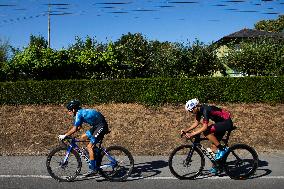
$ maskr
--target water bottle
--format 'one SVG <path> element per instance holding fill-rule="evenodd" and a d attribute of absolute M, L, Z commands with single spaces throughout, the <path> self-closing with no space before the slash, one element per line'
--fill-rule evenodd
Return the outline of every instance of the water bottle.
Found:
<path fill-rule="evenodd" d="M 211 149 L 212 148 L 208 148 L 206 149 L 211 156 L 214 157 L 215 154 L 214 153 Z"/>

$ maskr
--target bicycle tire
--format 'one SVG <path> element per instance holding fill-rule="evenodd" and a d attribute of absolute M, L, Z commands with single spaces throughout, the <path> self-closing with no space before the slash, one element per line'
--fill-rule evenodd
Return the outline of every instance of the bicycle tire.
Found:
<path fill-rule="evenodd" d="M 238 180 L 242 179 L 246 179 L 253 175 L 256 171 L 258 167 L 258 161 L 259 161 L 257 153 L 253 148 L 245 144 L 236 144 L 230 147 L 228 152 L 224 157 L 224 163 L 225 161 L 224 170 L 225 172 L 230 178 Z"/>
<path fill-rule="evenodd" d="M 100 165 L 100 172 L 103 177 L 111 181 L 123 181 L 127 179 L 131 174 L 134 167 L 134 161 L 133 157 L 129 151 L 123 147 L 119 146 L 111 146 L 106 149 L 107 155 L 103 150 L 101 154 Z M 116 160 L 115 164 L 109 159 L 109 155 L 110 156 Z"/>
<path fill-rule="evenodd" d="M 47 170 L 51 177 L 58 181 L 63 182 L 69 182 L 74 180 L 79 174 L 81 170 L 82 164 L 81 159 L 78 153 L 74 150 L 72 150 L 70 154 L 66 165 L 60 165 L 64 158 L 67 150 L 67 146 L 59 146 L 51 150 L 51 151 L 47 156 L 46 164 Z M 71 168 L 70 172 L 71 173 L 67 174 L 67 171 Z"/>
<path fill-rule="evenodd" d="M 171 173 L 177 178 L 183 180 L 187 180 L 194 179 L 201 174 L 203 169 L 205 165 L 205 159 L 203 154 L 198 148 L 194 148 L 194 149 L 192 145 L 181 145 L 173 150 L 170 155 L 169 158 L 169 168 Z M 186 160 L 188 155 L 188 153 L 193 149 L 194 150 L 192 156 L 190 162 Z M 189 172 L 192 171 L 193 169 L 193 172 Z"/>

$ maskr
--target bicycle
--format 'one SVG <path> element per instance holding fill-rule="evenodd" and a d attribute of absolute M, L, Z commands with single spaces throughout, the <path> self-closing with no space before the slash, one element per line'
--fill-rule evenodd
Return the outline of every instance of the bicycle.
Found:
<path fill-rule="evenodd" d="M 245 144 L 235 144 L 229 147 L 228 152 L 219 160 L 215 160 L 215 154 L 208 151 L 201 143 L 201 141 L 208 140 L 207 138 L 201 138 L 200 134 L 188 140 L 193 144 L 187 144 L 179 146 L 172 151 L 169 157 L 169 168 L 172 174 L 179 179 L 194 179 L 200 175 L 201 175 L 205 165 L 205 156 L 211 161 L 214 167 L 218 169 L 218 175 L 224 171 L 230 178 L 235 179 L 246 179 L 255 173 L 258 166 L 258 155 L 256 151 L 251 147 Z M 224 138 L 222 140 L 228 148 L 228 143 L 231 132 L 236 129 L 235 125 L 232 130 L 228 131 Z"/>
<path fill-rule="evenodd" d="M 63 143 L 61 145 L 54 148 L 50 152 L 47 156 L 46 164 L 47 170 L 51 177 L 60 182 L 65 181 L 73 181 L 80 173 L 82 166 L 82 158 L 89 164 L 90 160 L 88 156 L 88 153 L 84 147 L 80 148 L 76 143 L 83 142 L 88 142 L 88 140 L 80 140 L 74 137 L 67 137 L 61 141 Z M 134 161 L 133 157 L 129 151 L 123 147 L 117 145 L 106 148 L 102 147 L 102 140 L 94 148 L 95 156 L 98 166 L 100 167 L 98 173 L 103 177 L 111 181 L 122 181 L 127 179 L 131 175 L 134 165 Z"/>

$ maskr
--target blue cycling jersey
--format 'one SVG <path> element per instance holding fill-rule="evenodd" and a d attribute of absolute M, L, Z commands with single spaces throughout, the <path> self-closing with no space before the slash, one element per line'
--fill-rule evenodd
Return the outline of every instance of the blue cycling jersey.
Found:
<path fill-rule="evenodd" d="M 94 126 L 100 123 L 104 120 L 104 116 L 99 112 L 94 109 L 83 109 L 83 108 L 79 110 L 78 111 L 75 117 L 74 124 L 75 127 L 81 126 L 84 123 L 86 123 L 92 126 Z"/>

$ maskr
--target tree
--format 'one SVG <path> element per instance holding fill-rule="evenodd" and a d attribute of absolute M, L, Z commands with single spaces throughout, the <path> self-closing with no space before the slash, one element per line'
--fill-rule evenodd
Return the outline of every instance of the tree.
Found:
<path fill-rule="evenodd" d="M 178 43 L 172 43 L 167 41 L 165 42 L 160 42 L 156 40 L 150 42 L 150 52 L 148 70 L 147 77 L 178 77 L 184 74 L 181 73 L 182 70 L 182 65 L 180 64 L 185 64 L 182 59 L 182 46 Z"/>
<path fill-rule="evenodd" d="M 0 39 L 0 81 L 4 80 L 6 77 L 8 66 L 9 52 L 10 54 L 11 46 L 8 44 L 10 43 L 6 40 L 4 40 Z"/>
<path fill-rule="evenodd" d="M 273 20 L 262 20 L 256 23 L 255 25 L 255 29 L 260 30 L 271 32 L 283 32 L 284 30 L 284 15 L 281 15 L 277 18 L 279 19 Z"/>
<path fill-rule="evenodd" d="M 31 35 L 30 38 L 29 46 L 31 47 L 32 46 L 39 48 L 46 48 L 48 47 L 48 43 L 43 36 L 37 36 Z"/>
<path fill-rule="evenodd" d="M 0 38 L 0 62 L 2 63 L 7 61 L 8 59 L 8 57 L 9 47 L 10 49 L 8 41 L 2 40 Z"/>
<path fill-rule="evenodd" d="M 129 33 L 127 34 L 122 36 L 118 41 L 114 43 L 114 46 L 117 58 L 119 63 L 124 70 L 125 72 L 125 77 L 131 78 L 140 77 L 145 77 L 147 74 L 147 70 L 149 62 L 148 59 L 150 55 L 150 49 L 148 41 L 145 39 L 141 33 L 137 33 L 133 34 Z"/>
<path fill-rule="evenodd" d="M 189 76 L 212 76 L 215 72 L 219 71 L 223 72 L 224 68 L 223 66 L 218 59 L 218 58 L 215 52 L 215 48 L 214 45 L 206 45 L 198 40 L 197 40 L 193 42 L 193 44 L 189 47 L 188 54 L 188 59 L 189 61 L 187 67 L 185 68 L 188 75 Z"/>
<path fill-rule="evenodd" d="M 253 75 L 260 76 L 284 76 L 284 43 L 280 41 L 276 43 L 276 41 L 271 39 L 263 39 L 253 42 L 248 42 L 244 41 L 239 44 L 241 50 L 237 50 L 231 49 L 226 57 L 224 57 L 225 64 L 232 68 L 249 76 Z"/>
<path fill-rule="evenodd" d="M 48 44 L 44 37 L 31 35 L 30 37 L 30 41 L 28 46 L 22 50 L 17 50 L 14 55 L 11 59 L 9 63 L 9 71 L 8 76 L 10 80 L 29 79 L 48 79 L 44 73 L 46 72 L 47 68 L 50 68 L 52 63 L 50 60 L 46 61 L 45 57 L 46 57 L 45 53 L 48 53 L 47 57 L 51 57 L 47 59 L 52 59 L 51 55 L 54 51 L 52 49 L 48 48 Z"/>
<path fill-rule="evenodd" d="M 105 44 L 101 44 L 96 41 L 97 40 L 90 38 L 88 35 L 84 41 L 80 37 L 76 37 L 76 43 L 72 45 L 68 48 L 69 56 L 69 67 L 71 67 L 74 69 L 70 69 L 70 77 L 74 78 L 103 79 L 107 79 L 112 78 L 112 68 L 115 67 L 116 62 L 113 50 L 113 43 Z"/>

